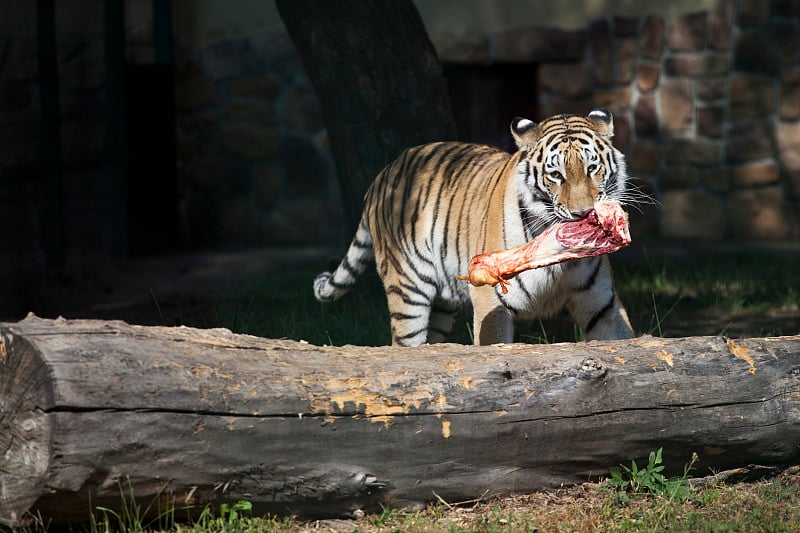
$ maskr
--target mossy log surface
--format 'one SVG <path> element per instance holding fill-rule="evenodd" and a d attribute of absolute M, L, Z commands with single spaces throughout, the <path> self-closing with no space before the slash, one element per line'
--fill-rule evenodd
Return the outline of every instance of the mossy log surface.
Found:
<path fill-rule="evenodd" d="M 21 524 L 29 511 L 58 522 L 87 519 L 94 506 L 120 509 L 120 489 L 144 505 L 159 497 L 200 510 L 205 504 L 248 499 L 257 511 L 317 516 L 345 515 L 359 509 L 422 504 L 438 498 L 453 502 L 583 482 L 607 473 L 609 467 L 646 457 L 648 452 L 663 446 L 667 465 L 678 471 L 696 451 L 700 456 L 697 473 L 752 464 L 791 464 L 797 460 L 800 441 L 800 336 L 732 340 L 723 337 L 653 338 L 576 344 L 468 346 L 448 344 L 409 348 L 373 347 L 326 347 L 233 334 L 229 330 L 133 326 L 122 322 L 29 318 L 0 325 L 0 523 Z"/>

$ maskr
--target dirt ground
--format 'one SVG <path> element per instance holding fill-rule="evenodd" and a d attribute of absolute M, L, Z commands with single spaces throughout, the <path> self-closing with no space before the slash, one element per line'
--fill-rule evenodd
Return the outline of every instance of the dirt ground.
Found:
<path fill-rule="evenodd" d="M 117 319 L 136 324 L 170 326 L 196 322 L 199 318 L 195 312 L 211 299 L 220 297 L 242 284 L 272 275 L 279 275 L 281 270 L 303 261 L 322 261 L 330 254 L 329 250 L 321 248 L 272 248 L 216 253 L 183 253 L 144 258 L 134 258 L 93 271 L 61 276 L 51 281 L 42 290 L 19 297 L 10 310 L 4 312 L 0 318 L 5 321 L 21 320 L 29 311 L 46 318 L 80 318 Z"/>

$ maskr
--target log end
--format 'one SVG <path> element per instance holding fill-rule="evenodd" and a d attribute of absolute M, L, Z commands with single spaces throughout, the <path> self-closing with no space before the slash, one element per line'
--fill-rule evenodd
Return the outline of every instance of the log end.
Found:
<path fill-rule="evenodd" d="M 3 475 L 0 479 L 0 522 L 13 527 L 25 522 L 26 514 L 40 495 L 52 457 L 52 422 L 47 410 L 52 403 L 53 393 L 49 383 L 47 370 L 39 353 L 29 342 L 5 329 L 0 329 L 0 448 L 3 452 Z"/>

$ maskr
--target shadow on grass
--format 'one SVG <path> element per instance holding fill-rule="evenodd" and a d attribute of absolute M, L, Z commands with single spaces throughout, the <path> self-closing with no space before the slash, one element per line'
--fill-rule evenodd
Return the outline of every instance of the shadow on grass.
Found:
<path fill-rule="evenodd" d="M 797 334 L 800 330 L 800 257 L 769 257 L 753 254 L 711 258 L 649 257 L 615 262 L 615 283 L 637 333 L 669 337 L 722 334 L 737 337 Z M 234 331 L 265 337 L 304 340 L 314 344 L 334 344 L 385 345 L 390 343 L 388 314 L 380 279 L 372 272 L 366 274 L 350 292 L 339 301 L 323 304 L 312 298 L 311 281 L 321 268 L 304 265 L 289 269 L 282 269 L 280 277 L 267 275 L 256 281 L 241 286 L 221 299 L 204 302 L 202 311 L 191 320 L 193 325 L 204 327 L 226 327 Z M 518 326 L 517 340 L 530 343 L 574 341 L 580 339 L 580 334 L 566 315 Z M 471 320 L 461 315 L 447 341 L 471 344 Z"/>

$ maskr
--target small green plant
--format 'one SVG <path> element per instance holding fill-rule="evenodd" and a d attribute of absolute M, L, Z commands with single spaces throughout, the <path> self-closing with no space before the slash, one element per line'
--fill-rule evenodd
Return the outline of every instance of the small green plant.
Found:
<path fill-rule="evenodd" d="M 689 474 L 698 458 L 697 453 L 693 454 L 691 460 L 684 468 L 684 472 L 682 476 L 668 478 L 662 474 L 664 467 L 662 459 L 663 448 L 659 448 L 656 452 L 650 452 L 647 465 L 640 469 L 635 460 L 631 460 L 631 468 L 620 464 L 620 468 L 609 468 L 610 477 L 609 484 L 618 491 L 639 494 L 648 493 L 665 497 L 670 501 L 686 501 L 691 495 L 687 482 Z"/>
<path fill-rule="evenodd" d="M 693 493 L 688 485 L 689 474 L 698 458 L 697 454 L 693 453 L 690 462 L 684 466 L 684 471 L 682 476 L 668 478 L 662 474 L 665 467 L 662 463 L 662 455 L 663 449 L 659 448 L 656 452 L 650 452 L 647 465 L 640 469 L 635 461 L 631 461 L 631 468 L 620 464 L 620 468 L 611 468 L 609 484 L 617 490 L 614 497 L 618 504 L 626 505 L 632 502 L 629 493 L 640 495 L 654 494 L 658 499 L 657 507 L 652 516 L 654 523 L 659 525 L 677 508 L 692 497 Z"/>
<path fill-rule="evenodd" d="M 245 517 L 250 517 L 252 512 L 252 502 L 241 500 L 233 504 L 223 503 L 220 507 L 220 516 L 222 520 L 231 523 Z"/>
<path fill-rule="evenodd" d="M 191 531 L 236 533 L 253 532 L 269 532 L 280 531 L 289 526 L 290 519 L 281 519 L 273 517 L 252 517 L 253 505 L 250 501 L 242 500 L 233 503 L 222 503 L 216 516 L 210 505 L 206 506 L 192 526 Z"/>
<path fill-rule="evenodd" d="M 662 464 L 662 447 L 656 452 L 650 452 L 648 461 L 648 465 L 644 468 L 640 469 L 635 460 L 631 460 L 631 468 L 620 464 L 620 468 L 610 468 L 609 471 L 611 477 L 610 484 L 613 488 L 625 492 L 641 493 L 646 492 L 658 493 L 660 488 L 666 480 L 662 473 L 664 467 Z"/>

